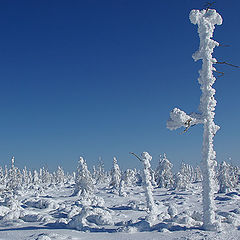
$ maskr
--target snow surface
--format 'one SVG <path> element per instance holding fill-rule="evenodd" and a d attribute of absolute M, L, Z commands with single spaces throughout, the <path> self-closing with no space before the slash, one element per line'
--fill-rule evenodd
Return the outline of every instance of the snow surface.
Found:
<path fill-rule="evenodd" d="M 99 239 L 193 239 L 239 239 L 240 233 L 240 189 L 236 188 L 234 192 L 215 194 L 215 200 L 217 207 L 216 214 L 221 221 L 223 226 L 223 232 L 210 232 L 202 230 L 202 214 L 201 183 L 193 183 L 186 191 L 169 190 L 162 188 L 155 188 L 153 191 L 154 202 L 160 213 L 157 218 L 153 223 L 148 221 L 148 214 L 145 196 L 145 190 L 143 186 L 125 187 L 126 197 L 107 191 L 109 183 L 98 185 L 93 196 L 89 199 L 73 195 L 74 189 L 74 184 L 64 184 L 64 186 L 52 186 L 44 187 L 44 193 L 40 194 L 36 197 L 36 189 L 18 190 L 14 197 L 5 198 L 1 194 L 0 203 L 0 240 L 7 239 L 11 240 L 14 239 L 22 240 L 31 239 L 47 240 L 52 239 Z"/>

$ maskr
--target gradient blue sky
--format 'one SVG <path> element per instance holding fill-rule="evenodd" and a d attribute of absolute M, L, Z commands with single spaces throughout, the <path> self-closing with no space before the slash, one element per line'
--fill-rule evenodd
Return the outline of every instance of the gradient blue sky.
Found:
<path fill-rule="evenodd" d="M 180 135 L 180 131 L 170 131 L 165 127 L 171 109 L 178 107 L 187 112 L 196 111 L 199 105 L 200 89 L 197 80 L 201 62 L 195 63 L 191 56 L 198 48 L 199 42 L 196 26 L 190 23 L 188 16 L 191 9 L 202 9 L 206 1 L 193 0 L 171 1 L 147 0 L 75 0 L 27 1 L 0 0 L 0 165 L 10 164 L 11 156 L 15 156 L 17 166 L 22 167 L 26 166 L 32 169 L 46 166 L 52 171 L 60 164 L 67 172 L 76 169 L 79 156 L 85 157 L 90 167 L 98 162 L 98 157 L 102 155 L 106 168 L 111 168 L 113 155 L 117 157 L 121 168 L 141 167 L 139 162 L 129 155 L 129 150 L 139 154 L 143 151 L 148 151 L 153 157 L 153 165 L 157 164 L 159 154 L 166 152 L 168 157 L 177 168 L 182 161 L 195 165 L 199 163 L 201 158 L 202 126 L 193 127 L 185 134 Z M 218 65 L 218 71 L 224 71 L 225 75 L 215 83 L 217 104 L 215 121 L 222 127 L 215 137 L 215 146 L 218 162 L 230 158 L 233 164 L 239 164 L 240 120 L 239 104 L 240 100 L 240 70 Z M 231 47 L 218 47 L 213 55 L 220 61 L 227 61 L 240 65 L 240 33 L 239 29 L 240 19 L 240 0 L 220 0 L 214 6 L 223 17 L 223 25 L 216 28 L 214 39 Z"/>

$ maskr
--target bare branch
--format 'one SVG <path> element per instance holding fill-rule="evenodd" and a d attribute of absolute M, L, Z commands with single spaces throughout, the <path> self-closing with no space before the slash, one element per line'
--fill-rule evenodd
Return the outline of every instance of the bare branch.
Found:
<path fill-rule="evenodd" d="M 231 66 L 236 68 L 240 68 L 240 66 L 234 65 L 230 63 L 223 61 L 225 62 L 215 62 L 215 64 L 223 64 Z"/>
<path fill-rule="evenodd" d="M 133 155 L 136 157 L 136 158 L 142 162 L 143 161 L 139 156 L 132 152 L 129 153 Z"/>

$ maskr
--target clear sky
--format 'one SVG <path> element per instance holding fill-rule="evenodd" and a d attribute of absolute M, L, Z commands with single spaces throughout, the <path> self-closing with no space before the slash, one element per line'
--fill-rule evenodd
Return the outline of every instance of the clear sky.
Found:
<path fill-rule="evenodd" d="M 54 171 L 59 164 L 66 170 L 71 171 L 75 169 L 80 155 L 85 158 L 90 167 L 98 162 L 98 157 L 101 156 L 107 169 L 111 167 L 113 155 L 117 157 L 121 168 L 141 167 L 139 162 L 129 155 L 130 150 L 138 154 L 147 150 L 153 157 L 153 165 L 157 164 L 159 154 L 166 152 L 170 161 L 178 167 L 182 161 L 195 165 L 201 161 L 202 126 L 193 127 L 185 134 L 180 134 L 182 130 L 170 131 L 166 128 L 166 122 L 172 109 L 178 107 L 187 112 L 197 111 L 200 95 L 200 89 L 197 80 L 201 62 L 195 63 L 191 56 L 198 49 L 199 41 L 196 26 L 190 23 L 188 15 L 191 9 L 202 9 L 206 1 L 192 0 L 174 0 L 170 1 L 150 0 L 31 0 L 0 0 L 0 165 L 9 164 L 12 156 L 16 157 L 16 165 L 20 167 L 26 166 L 32 169 L 45 166 Z M 226 72 L 224 76 L 217 79 L 215 85 L 217 102 L 215 122 L 222 127 L 215 137 L 215 148 L 218 162 L 231 158 L 231 162 L 239 165 L 240 119 L 239 103 L 240 99 L 240 70 L 219 65 L 217 70 Z M 214 6 L 223 18 L 223 25 L 216 27 L 214 39 L 231 47 L 219 47 L 213 54 L 219 61 L 227 61 L 240 66 L 240 13 L 240 0 L 219 0 Z"/>

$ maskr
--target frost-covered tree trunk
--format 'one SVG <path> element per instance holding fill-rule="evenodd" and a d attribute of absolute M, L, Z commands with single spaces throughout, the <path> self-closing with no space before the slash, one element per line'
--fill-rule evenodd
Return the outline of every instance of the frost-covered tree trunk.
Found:
<path fill-rule="evenodd" d="M 147 207 L 151 214 L 155 214 L 156 210 L 156 207 L 154 202 L 152 190 L 153 190 L 151 178 L 150 167 L 151 169 L 150 161 L 152 160 L 152 156 L 147 152 L 143 152 L 141 155 L 142 157 L 142 161 L 144 166 L 143 175 L 143 184 L 145 191 L 146 200 L 147 204 Z"/>
<path fill-rule="evenodd" d="M 218 61 L 212 57 L 213 49 L 220 44 L 219 43 L 211 39 L 214 31 L 215 25 L 222 25 L 222 17 L 213 9 L 206 10 L 192 10 L 190 14 L 190 21 L 194 24 L 198 24 L 198 31 L 200 39 L 200 46 L 198 51 L 193 56 L 195 61 L 202 59 L 202 68 L 200 71 L 199 83 L 201 84 L 202 96 L 201 96 L 199 109 L 204 120 L 203 146 L 202 149 L 202 170 L 203 180 L 202 184 L 203 190 L 203 222 L 205 230 L 212 230 L 216 229 L 215 208 L 213 197 L 214 193 L 214 166 L 216 166 L 216 154 L 213 148 L 213 139 L 219 127 L 214 122 L 214 120 L 216 101 L 214 97 L 215 90 L 212 86 L 216 79 L 213 75 L 213 70 L 216 70 L 212 65 Z"/>
<path fill-rule="evenodd" d="M 214 176 L 214 168 L 216 164 L 215 157 L 216 159 L 216 154 L 213 148 L 213 139 L 219 127 L 214 122 L 214 112 L 216 104 L 216 100 L 214 98 L 215 90 L 212 86 L 216 80 L 213 74 L 214 69 L 213 64 L 218 61 L 212 57 L 213 49 L 220 44 L 212 39 L 211 40 L 216 25 L 222 25 L 222 17 L 213 9 L 202 10 L 192 10 L 190 13 L 190 22 L 198 25 L 198 31 L 200 39 L 200 46 L 198 51 L 193 54 L 193 58 L 195 61 L 202 60 L 202 68 L 199 72 L 200 76 L 198 80 L 201 86 L 202 94 L 199 107 L 200 113 L 193 113 L 189 115 L 179 109 L 175 108 L 170 114 L 170 118 L 167 123 L 167 127 L 172 130 L 184 126 L 186 131 L 193 125 L 201 123 L 204 125 L 202 156 L 202 162 L 201 166 L 203 178 L 202 184 L 203 190 L 202 194 L 203 196 L 203 227 L 207 230 L 215 230 L 219 227 L 215 217 L 215 207 L 213 197 L 215 187 Z"/>

